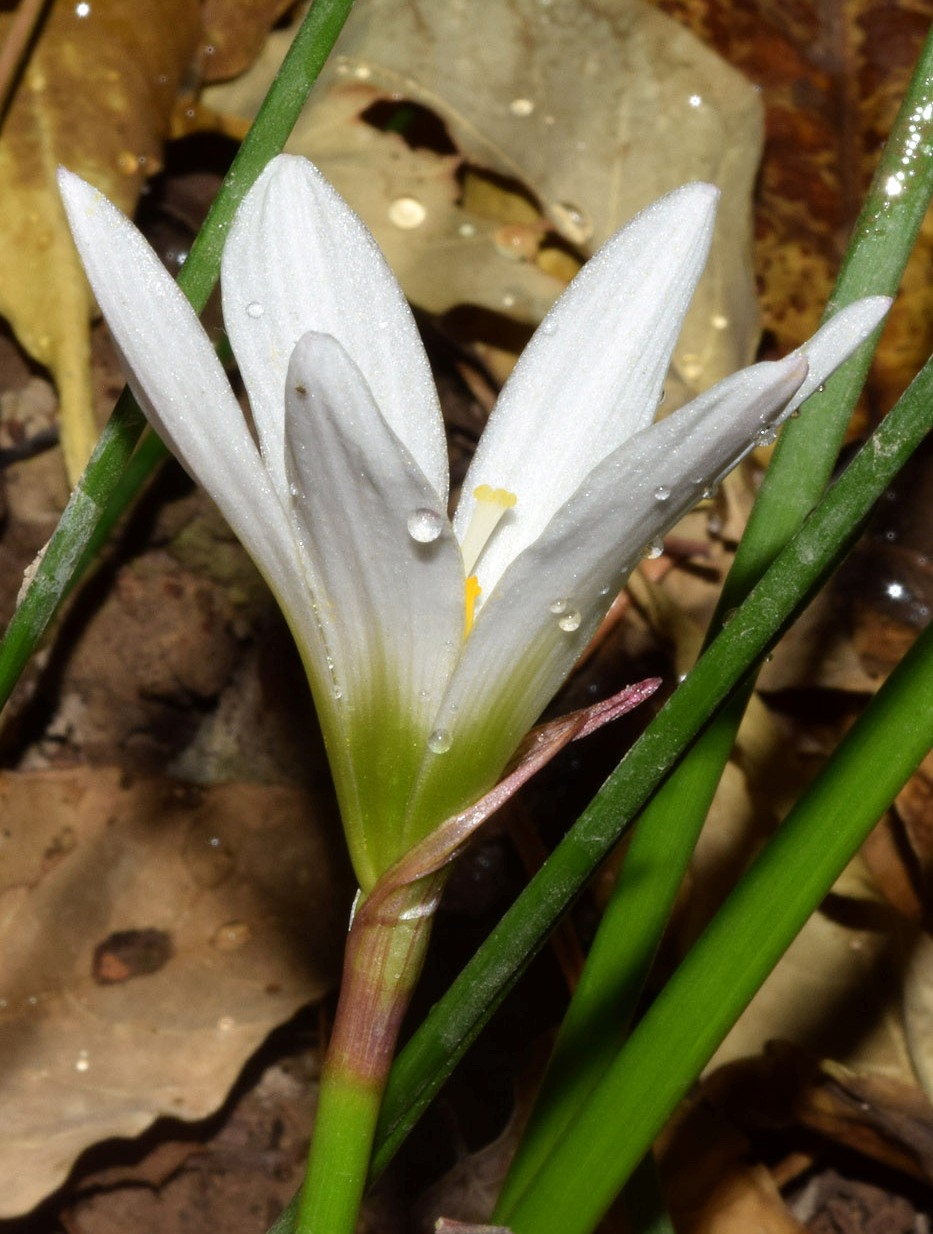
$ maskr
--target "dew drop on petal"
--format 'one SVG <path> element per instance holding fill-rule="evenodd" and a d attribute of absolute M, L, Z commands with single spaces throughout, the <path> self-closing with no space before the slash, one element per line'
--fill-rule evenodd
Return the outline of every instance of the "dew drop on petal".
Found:
<path fill-rule="evenodd" d="M 423 203 L 414 197 L 402 196 L 393 200 L 390 204 L 388 212 L 390 221 L 398 228 L 404 230 L 414 230 L 423 224 L 427 216 L 427 210 Z"/>
<path fill-rule="evenodd" d="M 775 442 L 777 435 L 777 430 L 771 426 L 766 426 L 760 430 L 756 437 L 756 444 L 761 447 L 768 446 Z"/>
<path fill-rule="evenodd" d="M 671 491 L 669 487 L 660 485 L 654 489 L 654 497 L 657 502 L 665 502 L 671 497 Z"/>
<path fill-rule="evenodd" d="M 340 701 L 343 697 L 343 692 L 342 688 L 338 685 L 334 685 L 332 689 L 332 696 L 336 701 Z"/>
<path fill-rule="evenodd" d="M 661 556 L 664 550 L 663 540 L 655 540 L 650 542 L 645 548 L 643 554 L 644 558 L 653 560 Z"/>
<path fill-rule="evenodd" d="M 436 729 L 430 735 L 427 742 L 428 748 L 431 752 L 438 754 L 446 753 L 451 747 L 452 741 L 450 733 L 444 729 Z"/>
<path fill-rule="evenodd" d="M 90 1065 L 88 1050 L 83 1049 L 79 1051 L 78 1056 L 74 1064 L 74 1069 L 79 1072 L 88 1072 Z"/>
<path fill-rule="evenodd" d="M 580 627 L 582 619 L 580 613 L 576 610 L 571 609 L 559 617 L 558 622 L 559 629 L 569 633 L 575 631 Z"/>
<path fill-rule="evenodd" d="M 432 543 L 440 537 L 445 521 L 442 515 L 430 508 L 420 508 L 415 510 L 408 516 L 407 523 L 408 532 L 412 539 L 419 543 Z"/>
<path fill-rule="evenodd" d="M 549 604 L 549 610 L 552 614 L 557 615 L 563 614 L 568 608 L 569 601 L 565 599 L 558 599 Z"/>
<path fill-rule="evenodd" d="M 247 305 L 246 310 L 247 315 L 252 318 L 257 319 L 263 316 L 264 312 L 264 307 L 259 301 L 252 301 Z"/>
<path fill-rule="evenodd" d="M 535 108 L 534 102 L 529 98 L 519 97 L 512 100 L 509 105 L 509 109 L 513 115 L 520 117 L 526 117 L 531 115 Z"/>

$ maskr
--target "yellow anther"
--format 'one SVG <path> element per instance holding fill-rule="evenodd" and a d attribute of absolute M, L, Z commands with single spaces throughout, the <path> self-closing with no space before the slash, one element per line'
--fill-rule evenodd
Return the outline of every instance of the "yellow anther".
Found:
<path fill-rule="evenodd" d="M 464 640 L 470 633 L 474 623 L 476 601 L 481 593 L 481 589 L 476 575 L 471 575 L 466 578 L 465 589 L 465 611 Z"/>
<path fill-rule="evenodd" d="M 500 506 L 503 512 L 507 509 L 513 507 L 517 501 L 516 495 L 503 488 L 494 489 L 488 484 L 479 485 L 472 494 L 478 502 L 489 503 Z"/>
<path fill-rule="evenodd" d="M 493 488 L 486 483 L 474 489 L 473 496 L 476 503 L 471 520 L 461 546 L 465 569 L 468 575 L 472 571 L 482 552 L 504 514 L 516 504 L 517 498 L 515 494 L 503 488 Z"/>

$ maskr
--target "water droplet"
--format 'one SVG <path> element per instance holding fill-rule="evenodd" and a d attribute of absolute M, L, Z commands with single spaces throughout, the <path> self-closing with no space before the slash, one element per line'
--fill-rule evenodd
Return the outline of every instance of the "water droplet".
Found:
<path fill-rule="evenodd" d="M 74 1064 L 74 1069 L 79 1072 L 88 1072 L 90 1064 L 87 1050 L 83 1049 L 79 1051 L 78 1056 Z"/>
<path fill-rule="evenodd" d="M 777 436 L 777 430 L 772 426 L 766 426 L 760 430 L 756 437 L 756 445 L 763 447 L 773 444 Z"/>
<path fill-rule="evenodd" d="M 236 1023 L 233 1017 L 226 1015 L 219 1018 L 216 1023 L 216 1027 L 218 1031 L 225 1033 L 232 1031 L 235 1027 Z"/>
<path fill-rule="evenodd" d="M 194 882 L 205 889 L 220 886 L 232 873 L 235 866 L 235 854 L 226 841 L 211 828 L 206 827 L 201 820 L 196 818 L 183 844 L 183 856 Z"/>
<path fill-rule="evenodd" d="M 446 753 L 451 747 L 452 741 L 450 733 L 444 729 L 436 729 L 430 735 L 427 742 L 428 747 L 430 751 L 436 754 Z"/>
<path fill-rule="evenodd" d="M 718 486 L 714 484 L 715 485 L 710 485 L 704 488 L 701 495 L 703 500 L 712 500 L 718 495 Z"/>
<path fill-rule="evenodd" d="M 725 330 L 729 324 L 729 318 L 719 312 L 711 316 L 710 321 L 711 327 L 716 330 Z"/>
<path fill-rule="evenodd" d="M 466 222 L 460 225 L 457 230 L 459 236 L 466 239 L 473 238 L 476 234 L 476 228 L 474 224 Z"/>
<path fill-rule="evenodd" d="M 649 542 L 642 553 L 644 558 L 653 560 L 659 557 L 663 554 L 664 548 L 663 541 L 659 539 Z"/>
<path fill-rule="evenodd" d="M 553 205 L 550 211 L 559 232 L 573 243 L 584 244 L 591 238 L 594 230 L 594 224 L 588 213 L 580 206 L 571 202 L 560 202 Z"/>
<path fill-rule="evenodd" d="M 565 599 L 558 599 L 549 604 L 549 611 L 556 616 L 562 614 L 568 609 L 569 601 Z"/>
<path fill-rule="evenodd" d="M 660 485 L 654 489 L 654 497 L 657 502 L 666 502 L 671 497 L 671 490 L 666 486 Z"/>
<path fill-rule="evenodd" d="M 219 950 L 226 952 L 237 950 L 252 938 L 252 930 L 247 923 L 240 921 L 229 921 L 218 927 L 211 939 L 212 945 Z"/>
<path fill-rule="evenodd" d="M 399 228 L 405 230 L 411 230 L 420 227 L 427 217 L 427 210 L 422 202 L 412 196 L 401 196 L 392 201 L 389 207 L 388 214 L 390 221 Z"/>
<path fill-rule="evenodd" d="M 445 519 L 440 513 L 428 508 L 420 508 L 415 510 L 408 516 L 407 523 L 408 532 L 412 539 L 419 543 L 432 543 L 439 538 L 443 530 Z"/>
<path fill-rule="evenodd" d="M 580 613 L 576 610 L 570 610 L 558 618 L 558 625 L 560 629 L 568 633 L 576 631 L 580 627 L 582 619 Z"/>
<path fill-rule="evenodd" d="M 512 100 L 508 106 L 512 114 L 518 117 L 528 117 L 534 112 L 535 104 L 531 99 L 520 97 Z"/>
<path fill-rule="evenodd" d="M 247 315 L 252 318 L 257 319 L 263 316 L 264 312 L 264 307 L 259 301 L 252 301 L 247 305 L 246 310 Z"/>
<path fill-rule="evenodd" d="M 335 684 L 332 689 L 332 695 L 335 700 L 340 701 L 343 697 L 343 691 L 340 686 Z"/>

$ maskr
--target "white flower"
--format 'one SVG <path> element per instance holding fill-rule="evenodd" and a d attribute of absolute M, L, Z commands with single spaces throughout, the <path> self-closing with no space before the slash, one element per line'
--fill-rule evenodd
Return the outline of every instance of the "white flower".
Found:
<path fill-rule="evenodd" d="M 61 190 L 88 276 L 124 361 L 131 386 L 154 427 L 215 501 L 269 582 L 289 620 L 312 685 L 358 877 L 364 890 L 414 842 L 490 788 L 520 741 L 569 673 L 614 595 L 643 553 L 750 449 L 759 435 L 789 414 L 880 323 L 889 301 L 877 298 L 851 306 L 784 362 L 757 365 L 723 382 L 661 423 L 652 425 L 673 345 L 708 251 L 717 193 L 710 185 L 688 185 L 647 208 L 593 257 L 541 325 L 499 398 L 473 462 L 452 524 L 447 518 L 448 465 L 442 420 L 428 361 L 401 290 L 366 228 L 315 168 L 301 158 L 275 158 L 245 198 L 225 244 L 222 272 L 224 320 L 249 397 L 255 438 L 204 331 L 181 293 L 135 228 L 94 189 L 62 171 Z"/>

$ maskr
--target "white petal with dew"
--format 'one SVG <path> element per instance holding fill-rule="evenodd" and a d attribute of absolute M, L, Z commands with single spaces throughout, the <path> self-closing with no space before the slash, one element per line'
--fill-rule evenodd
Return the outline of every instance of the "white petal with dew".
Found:
<path fill-rule="evenodd" d="M 640 432 L 598 465 L 578 492 L 558 512 L 536 542 L 515 559 L 480 612 L 450 686 L 444 707 L 457 716 L 451 739 L 457 742 L 459 729 L 472 734 L 480 724 L 489 732 L 521 736 L 534 722 L 573 667 L 622 584 L 649 545 L 660 537 L 701 499 L 705 489 L 729 470 L 753 447 L 759 432 L 783 419 L 785 406 L 806 376 L 806 362 L 796 357 L 774 364 L 759 365 L 730 378 L 663 421 Z"/>
<path fill-rule="evenodd" d="M 317 614 L 336 641 L 331 648 L 332 663 L 314 684 L 319 711 L 325 714 L 347 712 L 343 724 L 381 725 L 389 777 L 396 777 L 400 758 L 418 759 L 428 740 L 434 717 L 462 644 L 464 618 L 464 579 L 459 547 L 435 490 L 379 412 L 360 371 L 334 338 L 309 332 L 298 342 L 288 372 L 286 394 L 286 467 L 293 496 L 293 515 L 302 550 L 314 563 L 320 583 L 316 596 Z M 381 794 L 383 812 L 391 813 L 389 788 L 359 789 L 358 767 L 337 783 L 351 844 L 355 818 L 369 819 L 373 811 L 372 793 Z M 390 725 L 396 718 L 415 744 L 409 756 L 398 750 Z M 366 845 L 379 846 L 379 827 L 360 828 Z M 380 775 L 375 755 L 363 773 L 374 783 Z M 382 827 L 388 846 L 398 842 L 388 817 Z M 367 883 L 366 859 L 356 850 L 357 873 Z"/>
<path fill-rule="evenodd" d="M 482 483 L 512 491 L 519 499 L 491 540 L 477 568 L 481 584 L 488 593 L 511 560 L 532 541 L 598 462 L 654 419 L 672 351 L 684 316 L 708 255 L 718 193 L 711 185 L 692 184 L 671 193 L 642 212 L 590 259 L 539 327 L 502 392 L 471 464 L 454 527 L 462 541 L 471 515 L 473 490 Z"/>
<path fill-rule="evenodd" d="M 238 209 L 223 253 L 222 280 L 224 320 L 246 386 L 266 461 L 279 484 L 283 484 L 283 394 L 288 363 L 299 339 L 310 330 L 335 336 L 360 368 L 372 395 L 395 434 L 403 441 L 445 505 L 447 500 L 448 462 L 441 415 L 429 364 L 410 310 L 396 280 L 366 226 L 312 164 L 301 158 L 283 155 L 271 161 Z"/>
<path fill-rule="evenodd" d="M 189 302 L 135 226 L 96 189 L 62 168 L 58 181 L 68 217 L 88 278 L 121 356 L 132 388 L 151 424 L 188 470 L 214 498 L 228 522 L 270 582 L 287 612 L 296 613 L 307 607 L 306 578 L 295 565 L 295 551 L 288 522 L 219 360 Z"/>

